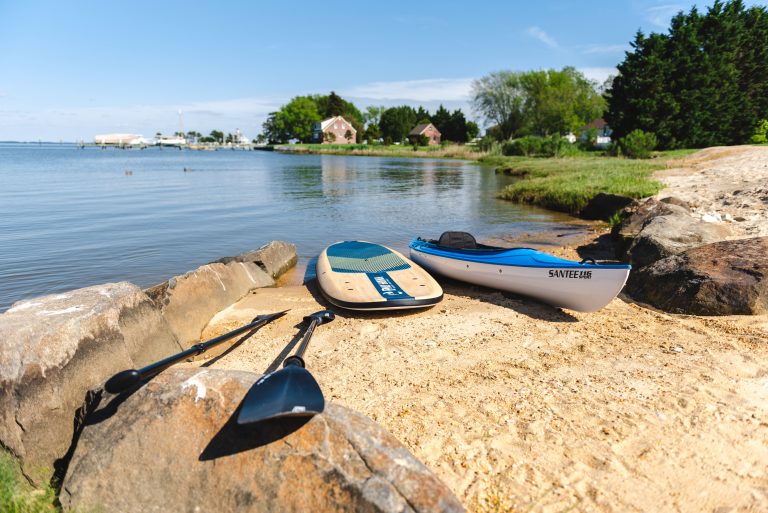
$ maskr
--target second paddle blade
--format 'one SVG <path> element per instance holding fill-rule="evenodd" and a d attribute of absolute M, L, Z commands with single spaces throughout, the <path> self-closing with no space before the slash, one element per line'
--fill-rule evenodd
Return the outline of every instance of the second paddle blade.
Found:
<path fill-rule="evenodd" d="M 237 419 L 238 424 L 245 424 L 258 422 L 269 419 L 281 417 L 312 416 L 322 412 L 324 408 L 324 399 L 321 389 L 311 374 L 305 369 L 297 365 L 289 365 L 282 369 L 262 377 L 251 387 L 244 400 Z"/>

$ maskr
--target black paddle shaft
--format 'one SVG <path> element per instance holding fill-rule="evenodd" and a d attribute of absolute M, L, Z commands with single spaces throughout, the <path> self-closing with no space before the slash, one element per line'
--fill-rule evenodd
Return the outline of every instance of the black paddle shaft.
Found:
<path fill-rule="evenodd" d="M 105 384 L 104 389 L 108 392 L 113 394 L 120 393 L 143 380 L 154 376 L 176 363 L 187 358 L 199 355 L 205 352 L 210 348 L 243 333 L 260 327 L 275 319 L 283 316 L 287 311 L 261 316 L 257 316 L 251 323 L 209 340 L 195 345 L 186 350 L 141 368 L 122 371 L 111 377 Z"/>
<path fill-rule="evenodd" d="M 297 365 L 303 368 L 305 367 L 305 363 L 303 359 L 303 355 L 306 349 L 315 329 L 318 325 L 324 324 L 332 321 L 336 318 L 334 312 L 327 310 L 323 310 L 305 317 L 304 320 L 310 322 L 303 336 L 300 346 L 294 355 L 288 357 L 284 362 L 283 366 L 286 367 L 289 365 Z"/>
<path fill-rule="evenodd" d="M 254 423 L 272 419 L 287 417 L 309 417 L 323 412 L 325 403 L 322 391 L 314 378 L 306 368 L 302 357 L 316 326 L 333 321 L 336 317 L 333 312 L 325 310 L 313 314 L 304 318 L 308 323 L 300 346 L 296 353 L 285 360 L 283 364 L 284 368 L 263 376 L 256 381 L 245 396 L 238 414 L 237 423 L 241 425 Z"/>

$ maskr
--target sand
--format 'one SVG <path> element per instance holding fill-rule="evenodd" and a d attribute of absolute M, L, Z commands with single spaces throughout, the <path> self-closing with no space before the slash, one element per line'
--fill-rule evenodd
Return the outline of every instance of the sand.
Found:
<path fill-rule="evenodd" d="M 666 187 L 658 194 L 659 199 L 673 195 L 690 203 L 694 215 L 700 218 L 704 216 L 725 218 L 732 226 L 734 234 L 732 238 L 742 238 L 768 235 L 768 146 L 738 146 L 734 147 L 716 147 L 705 149 L 678 161 L 679 167 L 658 173 L 657 176 Z"/>
<path fill-rule="evenodd" d="M 442 280 L 446 299 L 434 308 L 391 315 L 340 313 L 335 321 L 317 329 L 305 359 L 328 399 L 361 412 L 384 425 L 455 492 L 471 511 L 516 511 L 549 512 L 582 511 L 705 512 L 768 511 L 768 316 L 702 317 L 662 313 L 621 296 L 597 313 L 576 313 L 478 287 Z M 291 312 L 215 362 L 214 367 L 264 372 L 298 332 L 302 316 L 327 307 L 313 283 L 258 290 L 213 318 L 203 337 L 214 336 L 251 320 L 255 315 L 290 308 Z M 715 160 L 691 160 L 693 167 L 665 172 L 673 196 L 698 200 L 697 210 L 744 216 L 743 233 L 766 233 L 764 203 L 725 205 L 719 194 L 738 181 L 740 189 L 754 191 L 768 186 L 767 149 L 748 148 Z M 554 253 L 578 259 L 574 246 L 559 246 Z"/>

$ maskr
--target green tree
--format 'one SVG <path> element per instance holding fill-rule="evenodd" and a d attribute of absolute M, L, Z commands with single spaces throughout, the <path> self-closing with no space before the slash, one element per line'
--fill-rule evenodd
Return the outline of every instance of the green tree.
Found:
<path fill-rule="evenodd" d="M 559 71 L 553 70 L 527 72 L 520 76 L 521 86 L 525 93 L 524 110 L 525 124 L 528 132 L 544 136 L 555 134 L 560 135 L 576 131 L 593 119 L 601 117 L 605 109 L 605 101 L 596 91 L 598 84 L 588 81 L 582 73 L 571 67 L 566 67 Z"/>
<path fill-rule="evenodd" d="M 479 127 L 476 122 L 471 121 L 466 122 L 466 130 L 467 134 L 466 139 L 468 142 L 474 139 L 479 136 L 480 131 Z"/>
<path fill-rule="evenodd" d="M 521 73 L 509 71 L 498 71 L 474 81 L 472 85 L 472 104 L 476 111 L 481 112 L 487 121 L 497 127 L 497 132 L 500 139 L 507 140 L 520 131 L 524 124 L 523 108 L 524 104 L 524 92 L 521 85 L 520 78 Z"/>
<path fill-rule="evenodd" d="M 431 117 L 428 110 L 424 109 L 423 106 L 419 106 L 419 107 L 416 111 L 416 124 L 427 124 L 431 122 Z"/>
<path fill-rule="evenodd" d="M 369 123 L 364 132 L 363 137 L 369 143 L 373 143 L 377 141 L 382 137 L 380 128 L 377 124 L 373 123 Z"/>
<path fill-rule="evenodd" d="M 307 96 L 297 96 L 276 112 L 270 113 L 263 125 L 264 132 L 271 143 L 285 143 L 293 139 L 306 143 L 311 141 L 314 124 L 322 120 L 314 98 Z"/>
<path fill-rule="evenodd" d="M 325 119 L 336 116 L 342 116 L 354 127 L 357 132 L 357 142 L 361 142 L 364 131 L 364 116 L 360 111 L 353 103 L 343 99 L 333 91 L 328 96 L 316 95 L 311 97 L 315 102 L 321 119 Z"/>
<path fill-rule="evenodd" d="M 451 120 L 451 114 L 441 103 L 435 113 L 431 118 L 431 122 L 441 133 L 442 139 L 450 139 L 447 135 L 450 129 L 449 125 Z"/>
<path fill-rule="evenodd" d="M 212 130 L 210 133 L 210 138 L 212 138 L 214 142 L 223 143 L 224 139 L 224 133 L 221 131 L 216 130 Z"/>
<path fill-rule="evenodd" d="M 383 137 L 392 141 L 401 142 L 405 140 L 409 132 L 417 123 L 417 113 L 411 106 L 403 105 L 404 106 L 394 107 L 387 109 L 381 114 L 380 127 Z"/>
<path fill-rule="evenodd" d="M 693 7 L 688 13 L 681 12 L 672 18 L 669 31 L 664 34 L 636 34 L 632 49 L 618 67 L 619 72 L 606 93 L 608 108 L 606 119 L 619 139 L 636 129 L 655 132 L 660 148 L 697 147 L 725 144 L 740 144 L 748 140 L 756 123 L 768 108 L 768 10 L 763 5 L 746 8 L 742 0 L 721 1 L 716 0 L 704 15 Z"/>
<path fill-rule="evenodd" d="M 381 115 L 386 108 L 385 106 L 368 106 L 365 111 L 362 115 L 362 121 L 367 124 L 371 124 L 378 125 L 380 121 Z"/>

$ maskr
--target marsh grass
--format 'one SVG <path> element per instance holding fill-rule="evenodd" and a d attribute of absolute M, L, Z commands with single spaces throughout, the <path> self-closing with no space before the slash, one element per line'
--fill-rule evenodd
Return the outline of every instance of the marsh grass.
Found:
<path fill-rule="evenodd" d="M 646 160 L 636 160 L 604 156 L 582 156 L 559 158 L 495 157 L 481 158 L 481 163 L 496 166 L 498 171 L 522 179 L 510 185 L 501 193 L 500 197 L 518 202 L 534 204 L 549 209 L 574 214 L 583 209 L 590 200 L 599 193 L 615 194 L 638 199 L 656 194 L 663 188 L 662 184 L 652 178 L 652 172 L 669 167 L 668 160 L 684 156 L 685 152 L 676 152 L 672 155 L 660 154 L 657 158 Z"/>
<path fill-rule="evenodd" d="M 55 492 L 49 485 L 39 489 L 33 488 L 24 478 L 14 457 L 5 450 L 0 449 L 0 513 L 29 513 L 56 512 L 60 510 L 55 506 L 56 497 Z"/>

